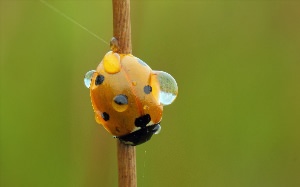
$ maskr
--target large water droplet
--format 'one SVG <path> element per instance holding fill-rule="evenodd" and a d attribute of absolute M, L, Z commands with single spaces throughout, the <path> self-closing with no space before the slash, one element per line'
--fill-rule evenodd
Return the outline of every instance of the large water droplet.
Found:
<path fill-rule="evenodd" d="M 93 70 L 88 71 L 85 75 L 84 79 L 84 83 L 87 88 L 90 88 L 91 81 L 93 74 L 97 71 Z"/>
<path fill-rule="evenodd" d="M 109 52 L 104 56 L 103 60 L 104 70 L 108 73 L 113 74 L 118 73 L 121 69 L 120 57 L 118 53 L 116 53 L 109 51 L 111 52 Z"/>
<path fill-rule="evenodd" d="M 177 97 L 178 91 L 178 87 L 175 79 L 169 74 L 165 72 L 161 71 L 154 71 L 154 73 L 153 75 L 158 83 L 159 84 L 158 97 L 159 102 L 163 105 L 168 105 L 172 103 L 175 99 Z"/>

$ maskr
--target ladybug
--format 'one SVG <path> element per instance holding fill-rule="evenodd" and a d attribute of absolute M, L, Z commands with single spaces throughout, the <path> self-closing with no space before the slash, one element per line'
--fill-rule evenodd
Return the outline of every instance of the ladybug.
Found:
<path fill-rule="evenodd" d="M 177 96 L 178 90 L 177 84 L 174 78 L 167 73 L 160 71 L 154 71 L 144 62 L 131 54 L 119 54 L 110 50 L 104 57 L 96 69 L 88 72 L 85 77 L 86 86 L 90 88 L 90 95 L 93 108 L 95 115 L 96 122 L 103 125 L 106 130 L 124 143 L 134 146 L 141 144 L 151 139 L 152 135 L 158 133 L 161 128 L 160 123 L 162 119 L 163 107 L 165 105 L 171 104 Z"/>

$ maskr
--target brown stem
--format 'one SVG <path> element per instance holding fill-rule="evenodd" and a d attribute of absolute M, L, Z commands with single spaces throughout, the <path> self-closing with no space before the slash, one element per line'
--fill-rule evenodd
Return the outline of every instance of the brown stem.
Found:
<path fill-rule="evenodd" d="M 113 36 L 117 39 L 119 47 L 118 53 L 127 54 L 132 53 L 131 36 L 131 32 L 130 11 L 130 0 L 113 0 Z"/>
<path fill-rule="evenodd" d="M 119 175 L 118 173 L 119 179 L 119 187 L 135 187 L 137 186 L 136 173 L 136 150 L 134 146 L 130 146 L 123 143 L 118 140 L 117 141 L 117 147 L 118 161 Z"/>
<path fill-rule="evenodd" d="M 123 54 L 128 54 L 132 53 L 131 36 L 130 10 L 130 0 L 112 0 L 113 4 L 113 35 L 117 40 L 118 44 L 118 48 L 116 52 Z M 117 149 L 118 169 L 119 187 L 137 187 L 136 170 L 136 150 L 134 146 L 127 145 L 117 140 Z"/>

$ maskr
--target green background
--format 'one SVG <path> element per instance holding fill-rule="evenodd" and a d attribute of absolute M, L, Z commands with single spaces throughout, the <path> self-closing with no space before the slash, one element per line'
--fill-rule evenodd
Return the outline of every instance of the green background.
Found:
<path fill-rule="evenodd" d="M 133 0 L 131 4 L 132 12 L 132 32 L 133 54 L 148 63 L 153 69 L 166 71 L 175 77 L 179 86 L 179 96 L 172 105 L 165 107 L 161 133 L 152 138 L 150 142 L 137 147 L 137 164 L 138 186 L 147 187 L 183 186 L 210 187 L 300 187 L 300 6 L 300 1 L 175 1 L 143 1 Z M 74 187 L 117 186 L 116 141 L 102 126 L 96 124 L 89 97 L 89 90 L 83 85 L 83 77 L 86 72 L 95 68 L 109 49 L 108 45 L 88 33 L 39 1 L 22 0 L 1 0 L 1 55 L 1 83 L 0 168 L 0 186 L 7 187 L 29 186 L 34 187 Z M 112 8 L 111 1 L 91 0 L 49 1 L 52 5 L 107 41 L 112 37 Z"/>

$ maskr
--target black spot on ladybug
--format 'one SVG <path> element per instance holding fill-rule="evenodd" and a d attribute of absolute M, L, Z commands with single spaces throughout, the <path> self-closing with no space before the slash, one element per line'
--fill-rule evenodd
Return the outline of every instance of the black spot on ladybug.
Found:
<path fill-rule="evenodd" d="M 119 105 L 124 105 L 128 104 L 128 99 L 126 95 L 121 94 L 114 97 L 114 102 Z"/>
<path fill-rule="evenodd" d="M 140 64 L 144 66 L 148 66 L 145 62 L 138 58 L 137 59 L 137 60 Z"/>
<path fill-rule="evenodd" d="M 104 80 L 104 76 L 103 75 L 99 75 L 96 77 L 95 84 L 96 86 L 102 84 Z"/>
<path fill-rule="evenodd" d="M 150 94 L 152 90 L 152 87 L 148 85 L 144 87 L 144 91 L 146 94 Z"/>
<path fill-rule="evenodd" d="M 148 114 L 141 116 L 135 119 L 135 126 L 138 127 L 145 128 L 147 124 L 151 121 L 151 118 L 149 114 Z"/>
<path fill-rule="evenodd" d="M 108 121 L 110 117 L 108 113 L 104 112 L 101 114 L 101 115 L 104 120 L 107 121 Z"/>

